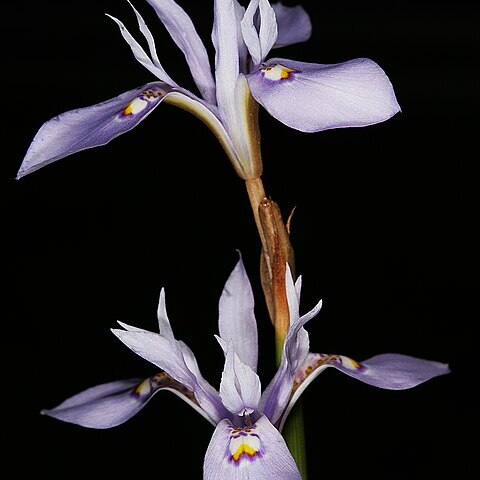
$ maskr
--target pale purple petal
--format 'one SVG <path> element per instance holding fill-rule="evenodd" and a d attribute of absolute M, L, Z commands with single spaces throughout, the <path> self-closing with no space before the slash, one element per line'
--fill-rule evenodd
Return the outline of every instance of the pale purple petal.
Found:
<path fill-rule="evenodd" d="M 280 432 L 288 415 L 302 393 L 318 375 L 328 367 L 333 367 L 348 375 L 365 383 L 381 388 L 392 390 L 400 390 L 412 388 L 435 377 L 450 373 L 448 365 L 434 361 L 417 358 L 400 354 L 384 354 L 375 356 L 362 362 L 358 362 L 346 356 L 329 354 L 309 353 L 307 357 L 296 373 L 291 399 L 282 417 L 280 428 Z"/>
<path fill-rule="evenodd" d="M 262 55 L 259 36 L 255 23 L 255 15 L 258 8 L 259 0 L 251 0 L 241 21 L 241 29 L 244 41 L 248 49 L 250 55 L 255 66 L 259 65 L 262 60 Z"/>
<path fill-rule="evenodd" d="M 194 376 L 185 363 L 183 355 L 175 341 L 171 341 L 158 334 L 146 331 L 134 330 L 125 331 L 118 329 L 112 329 L 113 333 L 127 346 L 138 355 L 159 367 L 175 379 L 189 388 L 193 390 L 196 383 Z"/>
<path fill-rule="evenodd" d="M 146 379 L 134 379 L 110 382 L 90 388 L 71 397 L 52 409 L 44 409 L 41 413 L 60 420 L 90 428 L 102 429 L 111 428 L 123 423 L 139 412 L 154 395 L 161 390 L 169 390 L 181 398 L 208 420 L 213 423 L 201 408 L 193 395 L 193 392 L 162 372 Z"/>
<path fill-rule="evenodd" d="M 262 57 L 261 62 L 265 59 L 268 54 L 277 40 L 278 32 L 277 22 L 274 10 L 271 6 L 268 0 L 260 0 L 259 8 L 260 16 L 260 26 L 259 37 Z"/>
<path fill-rule="evenodd" d="M 308 13 L 299 5 L 291 7 L 283 5 L 281 2 L 271 4 L 276 16 L 278 27 L 278 36 L 274 48 L 286 46 L 306 41 L 310 38 L 312 31 L 312 25 Z"/>
<path fill-rule="evenodd" d="M 251 286 L 241 256 L 226 282 L 219 301 L 219 329 L 220 337 L 228 343 L 229 339 L 233 341 L 234 349 L 242 363 L 246 364 L 255 372 L 257 368 L 258 350 L 258 339 L 257 326 L 254 311 L 254 298 Z"/>
<path fill-rule="evenodd" d="M 179 87 L 163 68 L 157 58 L 154 64 L 152 60 L 146 53 L 139 43 L 133 37 L 122 22 L 116 18 L 108 14 L 106 15 L 113 20 L 117 24 L 124 39 L 130 47 L 136 60 L 160 80 L 165 82 L 173 87 Z"/>
<path fill-rule="evenodd" d="M 194 80 L 200 92 L 205 100 L 212 104 L 216 104 L 215 89 L 215 84 L 211 69 L 207 51 L 190 18 L 184 10 L 174 0 L 147 0 L 150 5 L 154 8 L 158 16 L 174 41 L 184 54 Z"/>
<path fill-rule="evenodd" d="M 372 60 L 361 58 L 338 64 L 326 65 L 308 63 L 278 58 L 270 60 L 254 73 L 246 76 L 253 96 L 271 115 L 289 127 L 306 132 L 315 132 L 334 128 L 349 127 L 361 127 L 385 121 L 400 111 L 392 85 L 382 69 Z"/>
<path fill-rule="evenodd" d="M 289 309 L 289 316 L 290 324 L 296 323 L 300 316 L 299 313 L 299 307 L 300 297 L 293 279 L 290 267 L 287 262 L 286 267 L 286 291 L 287 301 Z M 300 288 L 301 286 L 301 279 L 300 281 Z"/>
<path fill-rule="evenodd" d="M 309 341 L 308 334 L 302 326 L 319 313 L 323 301 L 319 301 L 314 308 L 290 325 L 284 344 L 284 348 L 281 363 L 274 377 L 263 393 L 261 398 L 259 410 L 269 418 L 272 423 L 276 423 L 283 413 L 289 402 L 294 386 L 295 375 L 307 356 L 309 348 Z M 287 268 L 287 287 L 290 291 L 292 296 L 294 289 L 293 282 L 289 278 Z"/>
<path fill-rule="evenodd" d="M 222 404 L 218 392 L 203 378 L 195 367 L 196 363 L 192 358 L 193 354 L 183 342 L 173 341 L 151 332 L 135 330 L 127 331 L 112 328 L 113 333 L 126 345 L 138 355 L 154 364 L 163 370 L 173 378 L 184 385 L 193 392 L 198 402 L 208 415 L 212 421 L 217 422 L 223 418 L 230 417 L 229 413 Z"/>
<path fill-rule="evenodd" d="M 395 354 L 389 353 L 375 356 L 362 362 L 358 362 L 342 355 L 330 355 L 328 360 L 327 365 L 333 367 L 350 376 L 363 382 L 383 389 L 398 390 L 408 389 L 414 387 L 435 377 L 449 373 L 449 368 L 447 364 L 400 354 Z"/>
<path fill-rule="evenodd" d="M 220 386 L 220 394 L 223 405 L 234 415 L 244 416 L 246 414 L 251 415 L 258 407 L 261 394 L 261 385 L 259 377 L 249 366 L 242 363 L 234 351 L 233 342 L 230 341 L 227 347 L 225 363 Z M 222 348 L 226 348 L 224 342 L 221 341 Z"/>
<path fill-rule="evenodd" d="M 147 41 L 149 47 L 150 57 L 152 60 L 154 65 L 159 68 L 163 68 L 160 63 L 156 50 L 154 38 L 152 34 L 141 15 L 138 11 L 129 0 L 127 0 L 134 12 L 137 18 L 139 29 Z"/>
<path fill-rule="evenodd" d="M 167 313 L 166 308 L 165 297 L 165 293 L 164 288 L 162 288 L 160 294 L 159 302 L 157 310 L 157 315 L 160 335 L 170 340 L 174 340 L 174 336 Z"/>
<path fill-rule="evenodd" d="M 318 354 L 308 353 L 301 366 L 300 365 L 295 374 L 291 392 L 291 396 L 287 406 L 281 415 L 281 420 L 279 423 L 279 430 L 282 431 L 286 420 L 290 412 L 300 397 L 303 392 L 312 381 L 322 372 L 327 368 L 327 364 L 324 362 L 323 357 L 319 358 Z"/>
<path fill-rule="evenodd" d="M 202 375 L 201 373 L 195 356 L 189 347 L 182 341 L 176 341 L 182 353 L 184 361 L 188 369 L 194 375 L 196 384 L 194 387 L 193 392 L 198 402 L 209 417 L 216 423 L 222 419 L 231 417 L 230 413 L 222 403 L 219 393 Z"/>
<path fill-rule="evenodd" d="M 241 28 L 243 37 L 249 51 L 254 67 L 258 66 L 267 56 L 275 42 L 277 37 L 277 24 L 274 11 L 267 0 L 252 0 L 247 7 L 245 14 L 241 22 Z"/>
<path fill-rule="evenodd" d="M 302 277 L 300 274 L 295 282 L 295 288 L 297 295 L 298 299 L 300 300 L 301 295 L 302 283 Z"/>
<path fill-rule="evenodd" d="M 242 73 L 248 73 L 250 68 L 250 61 L 248 49 L 244 41 L 244 40 L 241 28 L 237 28 L 237 41 L 239 61 L 239 71 Z M 240 25 L 245 13 L 245 8 L 237 1 L 239 0 L 234 0 L 234 5 L 237 25 Z"/>
<path fill-rule="evenodd" d="M 217 94 L 217 102 L 220 112 L 221 118 L 226 121 L 232 114 L 231 110 L 235 108 L 235 92 L 237 80 L 239 73 L 238 36 L 238 31 L 239 27 L 237 13 L 236 0 L 215 0 L 214 7 L 214 22 L 212 34 L 212 40 L 215 47 L 215 63 Z"/>
<path fill-rule="evenodd" d="M 256 423 L 246 428 L 234 428 L 228 420 L 222 420 L 217 426 L 205 454 L 203 480 L 224 480 L 228 479 L 237 480 L 301 480 L 301 476 L 284 440 L 280 434 L 264 415 Z"/>
<path fill-rule="evenodd" d="M 82 150 L 106 144 L 116 137 L 130 130 L 140 123 L 172 91 L 171 87 L 162 82 L 153 82 L 122 94 L 114 98 L 93 106 L 69 111 L 59 115 L 44 123 L 34 138 L 18 171 L 17 178 L 20 178 L 39 169 L 55 161 Z"/>

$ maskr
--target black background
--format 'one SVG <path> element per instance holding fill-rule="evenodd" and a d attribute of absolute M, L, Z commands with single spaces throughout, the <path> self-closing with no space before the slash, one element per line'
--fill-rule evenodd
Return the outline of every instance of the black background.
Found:
<path fill-rule="evenodd" d="M 14 179 L 28 145 L 43 122 L 63 111 L 100 102 L 155 79 L 134 60 L 107 12 L 123 20 L 136 36 L 136 20 L 126 2 L 102 1 L 9 3 L 2 7 L 7 44 L 3 62 L 3 212 L 6 291 L 3 335 L 5 384 L 3 389 L 7 462 L 32 478 L 111 477 L 201 478 L 202 460 L 213 428 L 174 395 L 159 394 L 132 421 L 109 431 L 88 430 L 38 415 L 41 408 L 53 406 L 74 393 L 98 383 L 156 373 L 155 367 L 132 353 L 108 331 L 120 320 L 153 331 L 160 287 L 166 287 L 167 308 L 175 333 L 195 351 L 205 377 L 218 387 L 223 357 L 215 340 L 218 297 L 240 249 L 255 292 L 260 336 L 260 375 L 265 387 L 274 372 L 271 330 L 257 279 L 259 244 L 245 190 L 213 136 L 196 118 L 169 105 L 162 105 L 136 129 L 105 146 L 64 159 L 18 181 Z M 335 63 L 358 57 L 370 57 L 382 66 L 393 83 L 402 111 L 389 121 L 372 127 L 305 134 L 289 129 L 261 111 L 265 188 L 286 215 L 297 206 L 291 229 L 298 270 L 303 276 L 302 312 L 323 297 L 324 309 L 308 326 L 313 351 L 339 353 L 361 360 L 382 352 L 398 352 L 450 363 L 453 372 L 409 391 L 389 392 L 364 385 L 329 369 L 303 394 L 310 478 L 332 475 L 338 478 L 472 478 L 476 460 L 469 435 L 476 437 L 473 391 L 478 310 L 478 178 L 474 172 L 478 159 L 478 16 L 472 2 L 304 2 L 314 25 L 311 41 L 278 51 L 279 56 L 318 63 Z M 147 4 L 135 2 L 156 37 L 158 54 L 166 70 L 182 85 L 193 86 L 183 59 Z M 212 1 L 180 2 L 191 15 L 210 49 Z"/>

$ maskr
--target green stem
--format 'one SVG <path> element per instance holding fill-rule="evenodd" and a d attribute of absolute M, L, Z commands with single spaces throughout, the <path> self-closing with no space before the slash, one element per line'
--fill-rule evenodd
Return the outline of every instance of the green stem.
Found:
<path fill-rule="evenodd" d="M 307 480 L 307 462 L 306 447 L 304 427 L 303 406 L 300 398 L 296 403 L 286 420 L 282 434 L 286 442 L 300 472 L 302 479 Z M 283 349 L 283 341 L 277 339 L 276 344 L 276 355 L 277 365 L 279 365 L 281 361 Z"/>
<path fill-rule="evenodd" d="M 307 460 L 304 428 L 303 407 L 300 399 L 299 399 L 288 416 L 282 433 L 291 452 L 294 458 L 303 480 L 307 480 Z"/>

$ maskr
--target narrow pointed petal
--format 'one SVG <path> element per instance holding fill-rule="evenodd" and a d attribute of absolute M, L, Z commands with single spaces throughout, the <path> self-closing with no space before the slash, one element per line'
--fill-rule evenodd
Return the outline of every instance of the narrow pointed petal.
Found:
<path fill-rule="evenodd" d="M 262 56 L 262 61 L 264 60 L 277 40 L 278 30 L 277 22 L 275 12 L 268 0 L 260 0 L 259 8 L 260 14 L 260 29 L 259 34 Z"/>
<path fill-rule="evenodd" d="M 230 416 L 229 412 L 224 408 L 218 393 L 200 374 L 198 368 L 192 372 L 191 368 L 197 364 L 193 354 L 183 342 L 173 341 L 151 332 L 138 330 L 126 331 L 112 328 L 113 333 L 126 345 L 138 355 L 162 369 L 174 379 L 193 391 L 195 397 L 212 421 L 216 423 L 222 419 Z"/>
<path fill-rule="evenodd" d="M 180 384 L 163 372 L 143 380 L 134 379 L 110 382 L 90 388 L 66 400 L 54 408 L 42 410 L 42 414 L 67 422 L 90 428 L 103 429 L 115 427 L 125 422 L 139 412 L 159 390 L 169 390 L 181 398 L 208 420 L 212 422 L 198 404 L 192 391 Z"/>
<path fill-rule="evenodd" d="M 383 70 L 374 62 L 365 58 L 361 58 L 338 64 L 326 65 L 308 63 L 278 58 L 270 60 L 254 73 L 246 76 L 253 96 L 273 117 L 290 127 L 305 132 L 315 132 L 329 129 L 347 127 L 361 127 L 385 121 L 400 111 L 391 83 Z"/>
<path fill-rule="evenodd" d="M 301 295 L 302 283 L 302 277 L 300 274 L 295 282 L 295 288 L 297 295 L 298 299 L 300 300 Z"/>
<path fill-rule="evenodd" d="M 194 26 L 190 18 L 184 10 L 174 0 L 148 0 L 148 3 L 152 6 L 172 38 L 183 53 L 190 69 L 193 78 L 200 92 L 205 100 L 212 104 L 216 104 L 215 89 L 215 84 L 209 60 L 207 51 Z"/>
<path fill-rule="evenodd" d="M 165 297 L 165 293 L 164 288 L 162 288 L 160 294 L 159 302 L 157 311 L 157 315 L 159 326 L 159 331 L 162 336 L 170 340 L 174 340 L 174 336 L 167 313 L 166 308 Z"/>
<path fill-rule="evenodd" d="M 193 390 L 196 382 L 192 373 L 186 365 L 181 351 L 177 344 L 155 333 L 137 329 L 124 331 L 119 329 L 112 329 L 113 333 L 127 346 L 138 355 L 154 364 L 166 372 L 176 380 Z"/>
<path fill-rule="evenodd" d="M 277 48 L 294 44 L 306 41 L 311 37 L 312 29 L 312 25 L 308 13 L 299 5 L 291 7 L 283 5 L 280 1 L 272 5 L 276 18 L 278 26 L 278 36 L 273 48 Z"/>
<path fill-rule="evenodd" d="M 259 65 L 262 61 L 262 55 L 259 36 L 254 20 L 259 4 L 259 0 L 251 0 L 246 10 L 243 18 L 241 21 L 241 27 L 243 38 L 253 62 L 255 66 Z"/>
<path fill-rule="evenodd" d="M 308 356 L 309 344 L 309 339 L 308 334 L 302 326 L 319 313 L 323 301 L 319 301 L 314 308 L 290 325 L 284 344 L 284 349 L 281 363 L 274 377 L 263 393 L 261 398 L 259 410 L 269 418 L 272 423 L 276 423 L 280 419 L 290 400 L 294 386 L 295 376 L 298 370 Z M 295 289 L 292 282 L 288 282 L 288 268 L 287 271 L 287 285 L 290 290 Z"/>
<path fill-rule="evenodd" d="M 254 311 L 254 298 L 251 286 L 241 256 L 226 282 L 219 303 L 219 329 L 220 337 L 228 343 L 231 339 L 235 352 L 238 356 L 241 362 L 249 366 L 255 373 L 257 369 L 258 349 L 258 337 L 257 326 Z"/>
<path fill-rule="evenodd" d="M 149 57 L 141 46 L 130 33 L 122 22 L 116 18 L 108 14 L 106 15 L 113 20 L 117 24 L 124 39 L 130 47 L 136 60 L 160 80 L 174 87 L 179 87 L 163 68 L 157 58 L 155 64 Z"/>
<path fill-rule="evenodd" d="M 280 434 L 264 415 L 256 423 L 247 428 L 235 428 L 226 420 L 222 420 L 217 426 L 205 454 L 203 480 L 223 480 L 227 479 L 236 480 L 301 480 L 301 476 L 284 440 Z"/>
<path fill-rule="evenodd" d="M 223 404 L 229 411 L 235 415 L 243 416 L 246 414 L 250 414 L 257 410 L 261 394 L 261 385 L 259 377 L 249 366 L 242 363 L 234 350 L 232 341 L 229 341 L 227 348 L 225 363 L 220 386 L 220 394 Z"/>
<path fill-rule="evenodd" d="M 163 68 L 160 63 L 156 50 L 154 38 L 151 32 L 145 22 L 143 18 L 138 11 L 129 0 L 127 0 L 134 12 L 137 18 L 138 25 L 141 32 L 147 41 L 149 47 L 150 57 L 152 60 L 154 65 L 161 69 Z"/>
<path fill-rule="evenodd" d="M 277 36 L 277 24 L 274 11 L 267 0 L 252 0 L 248 6 L 241 22 L 241 28 L 244 40 L 246 44 L 255 67 L 259 65 L 266 57 L 275 43 Z M 258 9 L 260 13 L 256 16 Z M 259 24 L 259 28 L 257 31 L 257 24 Z"/>
<path fill-rule="evenodd" d="M 286 289 L 287 301 L 289 309 L 290 324 L 296 323 L 300 316 L 299 314 L 299 310 L 300 296 L 298 292 L 294 283 L 290 267 L 287 262 L 286 269 Z"/>
<path fill-rule="evenodd" d="M 77 152 L 106 144 L 116 137 L 132 129 L 151 113 L 172 90 L 170 86 L 162 82 L 153 82 L 122 94 L 105 102 L 89 107 L 69 111 L 59 115 L 48 121 L 42 126 L 34 138 L 18 171 L 17 178 L 20 178 L 41 168 L 55 161 Z"/>

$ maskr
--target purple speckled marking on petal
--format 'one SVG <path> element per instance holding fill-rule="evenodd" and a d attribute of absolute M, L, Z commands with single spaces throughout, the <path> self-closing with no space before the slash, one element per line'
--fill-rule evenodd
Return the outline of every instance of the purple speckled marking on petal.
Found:
<path fill-rule="evenodd" d="M 142 92 L 136 97 L 127 104 L 119 113 L 118 118 L 121 120 L 129 119 L 130 118 L 135 117 L 146 110 L 150 110 L 165 94 L 160 88 L 155 86 Z"/>
<path fill-rule="evenodd" d="M 262 443 L 259 435 L 254 432 L 255 428 L 255 425 L 242 428 L 236 428 L 230 427 L 230 439 L 227 450 L 228 463 L 238 466 L 242 464 L 243 460 L 247 460 L 251 462 L 263 456 L 263 452 Z"/>
<path fill-rule="evenodd" d="M 142 381 L 133 388 L 130 393 L 133 398 L 141 402 L 145 402 L 149 400 L 152 395 L 158 390 L 167 388 L 178 391 L 180 393 L 198 406 L 198 403 L 192 391 L 174 379 L 164 372 L 159 372 L 153 376 Z"/>

